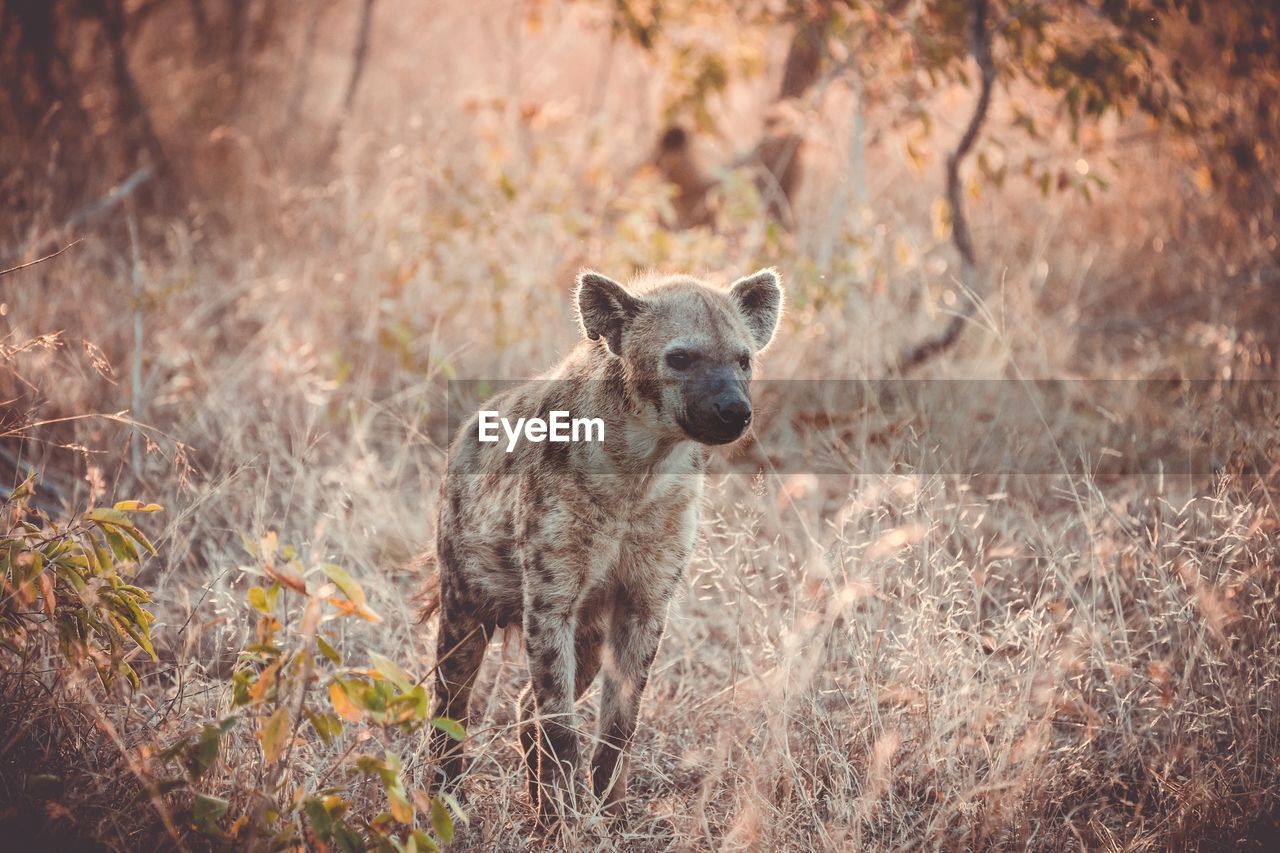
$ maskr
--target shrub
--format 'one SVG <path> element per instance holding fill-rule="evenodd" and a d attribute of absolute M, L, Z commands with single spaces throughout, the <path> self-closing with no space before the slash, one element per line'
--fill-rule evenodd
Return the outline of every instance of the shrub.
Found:
<path fill-rule="evenodd" d="M 183 776 L 160 783 L 164 790 L 189 786 L 195 793 L 190 824 L 198 832 L 237 847 L 277 849 L 302 843 L 342 850 L 433 850 L 452 839 L 454 817 L 464 817 L 457 801 L 448 793 L 432 797 L 405 785 L 401 757 L 388 746 L 396 736 L 434 725 L 459 740 L 465 735 L 458 722 L 430 717 L 427 689 L 389 658 L 372 652 L 367 668 L 345 663 L 332 622 L 349 619 L 382 620 L 368 605 L 362 586 L 337 564 L 322 564 L 307 572 L 291 546 L 280 547 L 274 532 L 248 544 L 257 561 L 244 571 L 261 579 L 245 596 L 255 618 L 252 636 L 240 653 L 231 681 L 227 715 L 161 751 L 160 759 L 181 766 Z M 239 726 L 249 727 L 258 742 L 257 785 L 246 785 L 235 767 L 214 774 L 226 736 Z M 353 793 L 367 781 L 381 788 L 386 807 L 367 819 L 356 806 Z M 302 785 L 294 770 L 300 762 L 314 769 Z M 238 816 L 229 820 L 234 801 L 244 800 Z"/>
<path fill-rule="evenodd" d="M 226 714 L 164 748 L 142 750 L 159 761 L 133 765 L 157 803 L 189 794 L 186 828 L 236 849 L 279 849 L 300 844 L 342 850 L 435 850 L 452 839 L 454 818 L 465 818 L 459 803 L 448 793 L 431 797 L 406 785 L 400 756 L 387 746 L 395 736 L 434 725 L 459 740 L 465 735 L 458 722 L 430 716 L 425 677 L 416 680 L 389 658 L 372 652 L 367 668 L 345 663 L 332 622 L 350 619 L 382 621 L 368 605 L 362 586 L 338 565 L 324 564 L 306 572 L 291 546 L 281 548 L 272 532 L 249 544 L 257 562 L 244 570 L 261 579 L 245 596 L 255 624 L 229 682 Z M 61 683 L 91 665 L 104 690 L 127 703 L 140 682 L 132 662 L 142 653 L 154 661 L 149 592 L 130 583 L 143 553 L 155 555 L 157 550 L 135 521 L 138 515 L 162 511 L 160 505 L 130 500 L 90 510 L 61 525 L 33 505 L 34 473 L 5 499 L 0 551 L 0 650 L 6 670 L 23 676 L 36 672 Z M 253 774 L 221 760 L 227 739 L 237 727 L 254 733 L 259 761 Z M 360 809 L 355 794 L 369 784 L 381 789 L 385 809 Z M 292 771 L 301 757 L 316 770 L 303 786 Z"/>
<path fill-rule="evenodd" d="M 161 511 L 160 505 L 132 500 L 89 510 L 63 526 L 32 505 L 36 479 L 34 472 L 4 501 L 3 532 L 0 536 L 0 650 L 18 662 L 17 670 L 23 673 L 55 652 L 66 664 L 49 670 L 57 675 L 91 663 L 104 687 L 110 689 L 121 675 L 136 688 L 139 677 L 130 662 L 140 651 L 155 661 L 150 632 L 154 616 L 147 608 L 151 595 L 130 583 L 142 550 L 154 555 L 155 547 L 133 521 L 137 515 Z"/>

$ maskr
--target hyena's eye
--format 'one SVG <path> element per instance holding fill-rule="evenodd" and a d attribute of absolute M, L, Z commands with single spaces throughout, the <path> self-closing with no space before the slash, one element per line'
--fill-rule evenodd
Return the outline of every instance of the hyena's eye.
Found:
<path fill-rule="evenodd" d="M 747 372 L 751 367 L 751 360 L 749 355 L 743 355 L 739 357 L 738 363 L 741 369 Z"/>
<path fill-rule="evenodd" d="M 682 351 L 674 351 L 667 354 L 666 359 L 668 366 L 675 370 L 685 370 L 691 366 L 693 359 L 692 354 Z"/>

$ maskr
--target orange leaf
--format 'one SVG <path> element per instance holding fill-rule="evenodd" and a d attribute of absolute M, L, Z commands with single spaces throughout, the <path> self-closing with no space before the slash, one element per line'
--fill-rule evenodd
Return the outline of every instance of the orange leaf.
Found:
<path fill-rule="evenodd" d="M 306 596 L 307 592 L 305 582 L 301 576 L 282 567 L 277 567 L 270 562 L 263 566 L 266 575 L 283 586 Z"/>
<path fill-rule="evenodd" d="M 40 583 L 45 612 L 50 619 L 55 618 L 56 600 L 54 590 L 54 586 L 47 571 L 38 576 Z"/>
<path fill-rule="evenodd" d="M 359 708 L 352 702 L 343 686 L 336 681 L 330 683 L 328 689 L 330 699 L 336 713 L 342 718 L 352 722 L 359 722 L 362 718 L 362 714 Z"/>
<path fill-rule="evenodd" d="M 382 621 L 382 617 L 366 605 L 362 603 L 358 603 L 334 597 L 330 597 L 328 602 L 343 613 L 349 615 L 356 615 L 368 621 L 377 623 Z"/>

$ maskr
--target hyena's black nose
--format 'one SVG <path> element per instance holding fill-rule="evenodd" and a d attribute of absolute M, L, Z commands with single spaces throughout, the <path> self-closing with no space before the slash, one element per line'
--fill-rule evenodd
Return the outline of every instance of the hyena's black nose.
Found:
<path fill-rule="evenodd" d="M 723 402 L 715 402 L 714 407 L 717 415 L 724 424 L 736 429 L 743 429 L 750 423 L 752 412 L 749 402 L 741 398 Z"/>

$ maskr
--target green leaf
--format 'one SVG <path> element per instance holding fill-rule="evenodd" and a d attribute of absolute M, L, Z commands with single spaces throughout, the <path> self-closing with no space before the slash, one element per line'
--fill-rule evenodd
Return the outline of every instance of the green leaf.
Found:
<path fill-rule="evenodd" d="M 457 741 L 463 741 L 466 736 L 464 727 L 456 721 L 446 717 L 435 717 L 429 723 L 434 727 L 445 733 Z"/>
<path fill-rule="evenodd" d="M 306 715 L 312 726 L 326 743 L 330 743 L 337 737 L 341 735 L 343 728 L 342 723 L 336 714 L 325 712 L 316 712 L 308 710 Z"/>
<path fill-rule="evenodd" d="M 455 820 L 460 822 L 465 825 L 469 825 L 469 820 L 462 805 L 454 795 L 446 790 L 442 790 L 438 795 L 450 808 Z"/>
<path fill-rule="evenodd" d="M 429 715 L 430 703 L 425 689 L 422 685 L 418 685 L 406 695 L 411 702 L 413 709 L 414 717 L 419 720 L 425 719 Z"/>
<path fill-rule="evenodd" d="M 136 548 L 132 542 L 119 532 L 117 528 L 104 524 L 99 525 L 116 559 L 135 562 L 140 558 Z"/>
<path fill-rule="evenodd" d="M 129 526 L 124 528 L 125 532 L 144 548 L 147 552 L 153 556 L 157 555 L 157 550 L 154 545 L 141 530 L 134 526 Z"/>
<path fill-rule="evenodd" d="M 342 657 L 337 651 L 324 637 L 317 635 L 317 645 L 322 654 L 337 666 L 342 666 Z"/>
<path fill-rule="evenodd" d="M 396 664 L 384 656 L 377 653 L 370 653 L 370 659 L 376 672 L 380 674 L 389 680 L 404 693 L 411 691 L 413 686 L 412 682 L 406 673 Z"/>
<path fill-rule="evenodd" d="M 304 810 L 317 836 L 323 841 L 329 842 L 333 836 L 334 819 L 320 798 L 311 797 L 304 800 Z"/>
<path fill-rule="evenodd" d="M 202 794 L 198 794 L 195 798 L 192 808 L 192 820 L 197 829 L 205 834 L 218 831 L 217 821 L 226 814 L 229 808 L 229 801 L 220 798 Z"/>
<path fill-rule="evenodd" d="M 356 765 L 358 770 L 363 774 L 367 776 L 381 775 L 387 770 L 384 760 L 376 756 L 368 754 L 361 754 L 356 757 Z"/>
<path fill-rule="evenodd" d="M 448 808 L 438 796 L 431 799 L 431 824 L 437 835 L 446 845 L 452 841 L 454 833 L 453 821 Z"/>
<path fill-rule="evenodd" d="M 126 592 L 118 597 L 127 608 L 133 620 L 145 637 L 149 639 L 149 629 L 154 617 L 151 613 L 142 609 L 138 603 L 137 596 L 130 591 Z M 149 641 L 143 648 L 151 649 Z M 153 658 L 155 652 L 149 651 Z"/>
<path fill-rule="evenodd" d="M 430 853 L 436 853 L 440 848 L 433 839 L 424 831 L 415 829 L 411 832 L 411 837 L 417 845 L 420 851 L 430 851 Z"/>
<path fill-rule="evenodd" d="M 379 681 L 364 687 L 360 692 L 360 700 L 366 710 L 374 712 L 382 712 L 386 710 L 391 699 L 393 690 L 392 686 L 387 682 Z"/>
<path fill-rule="evenodd" d="M 144 650 L 153 661 L 158 659 L 147 633 L 145 625 L 137 626 L 114 613 L 107 613 L 107 617 L 119 634 L 127 635 Z"/>
<path fill-rule="evenodd" d="M 16 504 L 20 503 L 33 495 L 35 490 L 34 488 L 36 477 L 35 471 L 31 470 L 28 475 L 20 485 L 10 493 L 9 497 L 5 502 L 11 502 Z"/>
<path fill-rule="evenodd" d="M 237 718 L 233 716 L 225 719 L 217 725 L 206 724 L 202 729 L 201 735 L 188 754 L 185 764 L 192 777 L 197 780 L 214 765 L 219 754 L 220 748 L 220 737 L 233 727 Z"/>
<path fill-rule="evenodd" d="M 184 763 L 192 777 L 197 780 L 214 765 L 219 754 L 220 746 L 220 738 L 231 730 L 239 719 L 233 715 L 223 719 L 216 724 L 207 724 L 202 727 L 201 735 L 195 744 L 188 748 Z"/>
<path fill-rule="evenodd" d="M 361 836 L 351 828 L 343 821 L 339 821 L 335 826 L 334 837 L 340 849 L 345 853 L 362 853 L 365 849 L 365 843 Z"/>
<path fill-rule="evenodd" d="M 321 570 L 327 575 L 349 600 L 358 605 L 366 604 L 365 594 L 361 586 L 342 568 L 334 564 L 324 564 Z"/>

